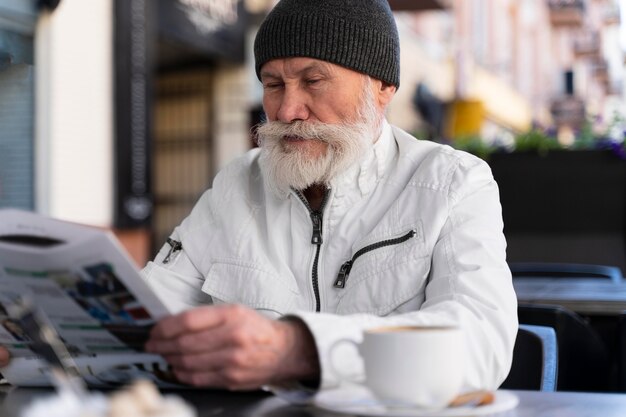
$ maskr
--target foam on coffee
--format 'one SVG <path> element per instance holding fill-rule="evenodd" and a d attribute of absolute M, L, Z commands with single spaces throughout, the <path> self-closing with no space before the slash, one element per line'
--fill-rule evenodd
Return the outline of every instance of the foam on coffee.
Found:
<path fill-rule="evenodd" d="M 366 330 L 367 332 L 372 333 L 385 333 L 396 332 L 419 331 L 443 331 L 456 329 L 456 327 L 446 326 L 389 326 L 387 327 L 382 327 L 374 328 Z"/>

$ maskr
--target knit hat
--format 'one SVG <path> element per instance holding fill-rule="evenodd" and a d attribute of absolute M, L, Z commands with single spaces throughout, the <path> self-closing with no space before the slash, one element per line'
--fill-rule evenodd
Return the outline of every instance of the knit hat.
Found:
<path fill-rule="evenodd" d="M 281 0 L 266 17 L 256 36 L 254 48 L 257 75 L 260 80 L 260 71 L 263 65 L 272 59 L 292 57 L 310 57 L 333 63 L 365 74 L 398 87 L 399 83 L 399 39 L 396 24 L 387 0 Z"/>

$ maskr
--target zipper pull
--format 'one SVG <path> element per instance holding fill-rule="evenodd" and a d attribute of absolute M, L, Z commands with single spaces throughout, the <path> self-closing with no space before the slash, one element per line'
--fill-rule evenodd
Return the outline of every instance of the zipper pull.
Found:
<path fill-rule="evenodd" d="M 171 258 L 175 253 L 176 252 L 182 250 L 182 243 L 173 239 L 169 238 L 167 238 L 167 242 L 170 246 L 170 250 L 168 252 L 166 256 L 163 260 L 163 264 L 166 264 L 170 262 Z"/>
<path fill-rule="evenodd" d="M 344 288 L 351 269 L 353 263 L 352 260 L 348 260 L 350 261 L 345 262 L 340 268 L 336 281 L 334 283 L 334 288 L 340 288 L 340 289 Z"/>
<path fill-rule="evenodd" d="M 322 234 L 322 220 L 321 216 L 319 212 L 312 212 L 310 215 L 312 220 L 313 226 L 313 232 L 311 242 L 312 244 L 319 245 L 323 243 Z"/>

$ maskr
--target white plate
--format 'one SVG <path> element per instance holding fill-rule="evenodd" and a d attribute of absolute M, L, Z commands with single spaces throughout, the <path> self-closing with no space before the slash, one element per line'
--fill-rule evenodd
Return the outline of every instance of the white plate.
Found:
<path fill-rule="evenodd" d="M 496 391 L 494 401 L 490 404 L 479 406 L 463 406 L 434 410 L 411 408 L 388 407 L 377 400 L 366 388 L 359 386 L 349 386 L 333 390 L 323 391 L 317 394 L 314 403 L 317 407 L 335 412 L 365 416 L 410 417 L 452 417 L 479 416 L 502 412 L 516 407 L 519 401 L 516 395 L 508 391 Z"/>

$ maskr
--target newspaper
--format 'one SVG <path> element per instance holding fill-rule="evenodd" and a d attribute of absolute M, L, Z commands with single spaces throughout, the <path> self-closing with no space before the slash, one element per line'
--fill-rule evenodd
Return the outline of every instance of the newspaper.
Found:
<path fill-rule="evenodd" d="M 87 384 L 91 386 L 116 387 L 137 378 L 149 379 L 162 387 L 179 387 L 162 357 L 141 352 L 150 329 L 157 319 L 170 313 L 165 305 L 141 278 L 140 273 L 112 233 L 95 228 L 52 219 L 29 212 L 3 208 L 0 212 L 0 344 L 8 348 L 12 357 L 11 363 L 0 371 L 9 384 L 21 386 L 51 386 L 48 367 L 29 347 L 29 340 L 9 314 L 11 304 L 25 296 L 40 308 L 57 331 L 71 354 Z"/>

